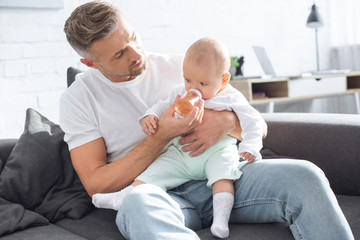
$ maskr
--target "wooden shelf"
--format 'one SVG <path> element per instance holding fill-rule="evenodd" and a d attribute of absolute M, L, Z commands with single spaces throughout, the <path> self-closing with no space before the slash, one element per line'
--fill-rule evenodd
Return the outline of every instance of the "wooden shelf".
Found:
<path fill-rule="evenodd" d="M 349 72 L 351 73 L 338 74 L 340 73 L 332 74 L 327 74 L 298 77 L 271 78 L 267 79 L 255 78 L 257 79 L 251 79 L 231 80 L 230 84 L 241 92 L 251 104 L 262 104 L 272 102 L 294 101 L 304 99 L 324 97 L 344 94 L 348 94 L 356 92 L 360 92 L 360 72 Z M 253 93 L 265 93 L 266 98 L 259 99 L 253 98 Z"/>
<path fill-rule="evenodd" d="M 249 102 L 256 101 L 260 101 L 253 98 L 253 93 L 259 92 L 263 92 L 267 98 L 271 98 L 288 97 L 288 78 L 274 78 L 270 79 L 253 79 L 233 80 L 229 83 L 241 92 L 246 98 Z"/>
<path fill-rule="evenodd" d="M 360 73 L 357 74 L 359 75 L 348 75 L 347 78 L 347 89 L 360 89 Z"/>
<path fill-rule="evenodd" d="M 348 90 L 344 92 L 340 93 L 324 94 L 320 94 L 316 95 L 299 97 L 283 98 L 276 98 L 257 100 L 253 100 L 251 104 L 254 106 L 258 105 L 267 104 L 271 102 L 274 103 L 289 102 L 293 102 L 298 101 L 311 99 L 318 98 L 322 98 L 338 96 L 354 94 L 355 93 L 360 93 L 360 88 L 358 89 L 354 89 Z"/>

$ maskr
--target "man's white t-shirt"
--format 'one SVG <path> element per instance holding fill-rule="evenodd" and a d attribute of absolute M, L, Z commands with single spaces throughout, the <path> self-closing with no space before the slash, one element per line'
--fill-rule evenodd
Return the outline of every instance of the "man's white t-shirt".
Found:
<path fill-rule="evenodd" d="M 139 125 L 138 120 L 145 112 L 149 108 L 161 99 L 165 99 L 174 88 L 179 85 L 184 84 L 183 79 L 182 67 L 183 55 L 158 55 L 147 53 L 146 56 L 148 63 L 146 70 L 139 76 L 136 79 L 126 82 L 115 83 L 110 81 L 97 70 L 92 68 L 83 73 L 77 75 L 74 82 L 62 95 L 60 99 L 60 125 L 65 133 L 64 139 L 68 144 L 70 150 L 101 137 L 104 139 L 106 146 L 108 163 L 124 156 L 142 141 L 146 136 Z"/>

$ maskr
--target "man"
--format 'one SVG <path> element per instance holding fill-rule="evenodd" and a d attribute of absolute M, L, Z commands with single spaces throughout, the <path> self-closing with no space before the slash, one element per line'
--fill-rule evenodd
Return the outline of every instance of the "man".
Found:
<path fill-rule="evenodd" d="M 137 34 L 118 10 L 109 4 L 98 2 L 90 2 L 78 7 L 67 20 L 64 29 L 69 42 L 82 58 L 81 62 L 90 67 L 88 71 L 78 76 L 75 82 L 62 95 L 60 103 L 60 124 L 65 133 L 65 139 L 68 143 L 74 167 L 89 195 L 100 193 L 117 191 L 129 185 L 162 151 L 166 145 L 173 137 L 186 134 L 180 141 L 184 151 L 190 151 L 192 156 L 199 155 L 227 134 L 239 137 L 240 130 L 238 121 L 233 113 L 204 111 L 202 103 L 198 105 L 186 119 L 172 119 L 173 109 L 169 108 L 161 117 L 155 134 L 145 137 L 137 120 L 152 104 L 167 96 L 169 90 L 182 83 L 181 56 L 169 56 L 144 53 Z M 337 203 L 336 199 L 320 169 L 306 161 L 268 160 L 242 165 L 243 176 L 234 183 L 235 191 L 235 200 L 230 222 L 288 222 L 295 239 L 354 239 L 349 226 Z M 191 181 L 166 193 L 158 188 L 147 184 L 138 187 L 125 198 L 118 213 L 116 221 L 118 228 L 125 237 L 131 239 L 198 239 L 194 231 L 210 225 L 212 216 L 211 189 L 207 188 L 205 181 Z"/>

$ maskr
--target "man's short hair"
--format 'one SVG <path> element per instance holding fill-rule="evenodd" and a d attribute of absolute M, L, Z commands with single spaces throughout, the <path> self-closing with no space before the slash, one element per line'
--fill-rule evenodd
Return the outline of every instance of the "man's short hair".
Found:
<path fill-rule="evenodd" d="M 91 53 L 91 45 L 96 41 L 104 39 L 108 37 L 116 30 L 118 22 L 121 16 L 121 12 L 109 3 L 98 1 L 93 1 L 88 3 L 81 5 L 75 9 L 65 23 L 64 30 L 67 40 L 77 53 L 82 57 L 93 60 L 94 57 Z"/>

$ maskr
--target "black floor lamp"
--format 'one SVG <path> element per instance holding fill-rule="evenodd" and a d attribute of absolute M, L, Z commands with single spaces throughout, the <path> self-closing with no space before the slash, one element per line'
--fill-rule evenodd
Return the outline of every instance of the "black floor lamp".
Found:
<path fill-rule="evenodd" d="M 317 7 L 314 2 L 314 4 L 312 6 L 310 15 L 309 15 L 306 26 L 309 28 L 313 28 L 315 31 L 315 35 L 316 53 L 317 67 L 317 71 L 321 70 L 320 69 L 319 64 L 319 59 L 318 40 L 318 28 L 322 27 L 324 25 L 321 17 L 317 9 Z"/>

